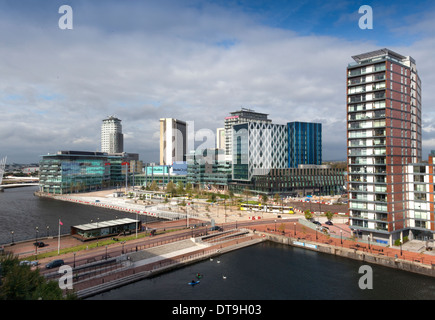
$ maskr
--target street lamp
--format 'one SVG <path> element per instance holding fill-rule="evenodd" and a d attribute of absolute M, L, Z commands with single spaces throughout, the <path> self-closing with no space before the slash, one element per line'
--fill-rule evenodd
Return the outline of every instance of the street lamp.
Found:
<path fill-rule="evenodd" d="M 402 257 L 402 240 L 400 240 L 400 254 Z"/>
<path fill-rule="evenodd" d="M 11 245 L 14 245 L 14 231 L 11 231 Z"/>
<path fill-rule="evenodd" d="M 47 231 L 47 239 L 49 236 L 49 226 L 46 227 Z"/>
<path fill-rule="evenodd" d="M 294 224 L 294 235 L 296 238 L 296 221 Z"/>
<path fill-rule="evenodd" d="M 341 238 L 341 246 L 343 244 L 342 237 L 342 230 L 340 230 Z"/>
<path fill-rule="evenodd" d="M 37 249 L 38 247 L 37 242 L 38 234 L 39 230 L 38 232 L 38 227 L 34 228 L 36 229 L 35 236 L 35 252 L 37 255 Z"/>
<path fill-rule="evenodd" d="M 75 269 L 75 262 L 76 252 L 73 253 L 74 258 L 73 262 L 73 266 Z"/>
<path fill-rule="evenodd" d="M 276 233 L 276 220 L 274 220 L 275 224 L 275 230 L 274 230 Z"/>

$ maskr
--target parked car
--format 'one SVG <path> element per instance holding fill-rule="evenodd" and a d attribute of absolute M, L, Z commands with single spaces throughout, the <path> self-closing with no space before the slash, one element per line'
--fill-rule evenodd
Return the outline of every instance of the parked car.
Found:
<path fill-rule="evenodd" d="M 315 220 L 311 222 L 315 224 L 321 226 L 321 223 L 318 221 Z"/>
<path fill-rule="evenodd" d="M 38 241 L 34 243 L 34 246 L 39 247 L 44 247 L 45 245 L 45 243 L 41 241 Z"/>
<path fill-rule="evenodd" d="M 46 268 L 49 269 L 57 267 L 64 265 L 64 260 L 60 259 L 56 259 L 58 260 L 54 260 L 50 262 L 46 265 Z"/>
<path fill-rule="evenodd" d="M 20 265 L 24 265 L 37 266 L 39 264 L 38 261 L 30 261 L 24 260 L 20 262 Z"/>
<path fill-rule="evenodd" d="M 211 231 L 222 231 L 223 229 L 222 228 L 218 226 L 213 226 L 215 227 L 211 227 L 210 230 Z"/>
<path fill-rule="evenodd" d="M 325 222 L 325 224 L 333 226 L 332 225 L 334 224 L 329 220 Z"/>

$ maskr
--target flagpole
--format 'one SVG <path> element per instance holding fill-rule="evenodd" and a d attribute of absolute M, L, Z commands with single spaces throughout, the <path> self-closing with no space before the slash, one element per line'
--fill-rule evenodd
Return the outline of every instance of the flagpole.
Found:
<path fill-rule="evenodd" d="M 58 256 L 60 252 L 60 230 L 61 222 L 59 218 L 58 229 L 59 227 L 58 240 Z"/>

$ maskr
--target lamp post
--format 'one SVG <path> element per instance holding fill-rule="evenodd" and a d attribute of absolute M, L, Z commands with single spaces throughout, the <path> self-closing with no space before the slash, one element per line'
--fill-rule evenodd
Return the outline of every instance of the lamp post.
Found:
<path fill-rule="evenodd" d="M 105 260 L 107 260 L 108 256 L 107 255 L 107 251 L 108 247 L 106 244 L 105 249 L 106 249 Z"/>
<path fill-rule="evenodd" d="M 47 231 L 47 238 L 49 238 L 49 226 L 46 227 Z"/>
<path fill-rule="evenodd" d="M 402 257 L 402 240 L 400 240 L 400 254 Z"/>
<path fill-rule="evenodd" d="M 296 238 L 296 223 L 294 223 L 294 235 Z"/>
<path fill-rule="evenodd" d="M 11 231 L 11 245 L 14 245 L 14 231 Z"/>
<path fill-rule="evenodd" d="M 38 247 L 37 242 L 38 234 L 39 230 L 38 232 L 38 227 L 36 227 L 35 230 L 36 230 L 35 235 L 35 254 L 37 254 L 37 249 Z"/>
<path fill-rule="evenodd" d="M 340 230 L 341 240 L 341 246 L 343 244 L 342 237 L 342 230 Z"/>
<path fill-rule="evenodd" d="M 74 258 L 73 262 L 73 266 L 75 269 L 76 264 L 75 266 L 75 262 L 76 252 L 73 253 Z"/>
<path fill-rule="evenodd" d="M 97 229 L 97 248 L 99 245 L 99 233 L 100 235 L 98 228 L 98 224 L 99 218 L 97 218 L 97 223 L 96 221 Z"/>
<path fill-rule="evenodd" d="M 276 233 L 276 220 L 274 220 L 275 224 L 275 228 L 274 230 Z"/>

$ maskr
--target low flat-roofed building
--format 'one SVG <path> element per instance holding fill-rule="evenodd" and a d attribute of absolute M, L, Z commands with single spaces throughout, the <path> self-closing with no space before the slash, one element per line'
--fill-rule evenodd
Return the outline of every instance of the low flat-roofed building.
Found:
<path fill-rule="evenodd" d="M 73 226 L 71 228 L 71 235 L 76 238 L 82 241 L 86 241 L 95 239 L 99 238 L 129 234 L 137 229 L 140 230 L 141 228 L 141 221 L 139 220 L 128 218 L 122 218 L 124 219 L 119 219 L 104 221 L 93 222 L 85 224 Z"/>

